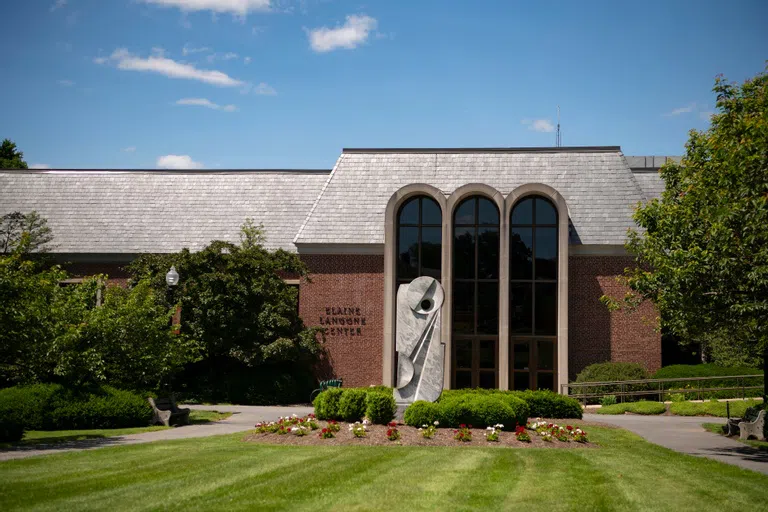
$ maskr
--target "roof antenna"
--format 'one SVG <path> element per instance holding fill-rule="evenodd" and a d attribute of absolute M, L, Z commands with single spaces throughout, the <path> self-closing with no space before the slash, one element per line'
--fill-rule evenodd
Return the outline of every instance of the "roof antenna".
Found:
<path fill-rule="evenodd" d="M 560 108 L 558 104 L 557 109 L 557 119 L 556 140 L 556 147 L 561 147 L 562 145 L 561 135 L 560 124 Z"/>

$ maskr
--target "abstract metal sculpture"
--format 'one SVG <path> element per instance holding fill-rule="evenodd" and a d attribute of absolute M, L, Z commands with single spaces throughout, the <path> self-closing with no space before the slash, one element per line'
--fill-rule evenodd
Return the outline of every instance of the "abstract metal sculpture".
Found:
<path fill-rule="evenodd" d="M 445 344 L 440 340 L 441 308 L 444 298 L 443 288 L 436 279 L 429 277 L 419 277 L 408 284 L 400 285 L 397 294 L 396 341 L 397 361 L 397 379 L 394 394 L 396 402 L 400 404 L 408 404 L 417 400 L 436 401 L 440 396 L 443 386 Z"/>

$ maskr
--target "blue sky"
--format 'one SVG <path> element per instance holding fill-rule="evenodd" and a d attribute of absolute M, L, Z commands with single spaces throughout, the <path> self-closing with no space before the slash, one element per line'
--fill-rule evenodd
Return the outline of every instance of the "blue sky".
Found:
<path fill-rule="evenodd" d="M 689 128 L 705 129 L 715 102 L 711 89 L 716 73 L 739 82 L 762 71 L 768 58 L 768 1 L 708 1 L 476 1 L 190 0 L 5 0 L 0 60 L 0 138 L 12 138 L 23 151 L 28 164 L 61 168 L 331 168 L 342 147 L 433 147 L 552 146 L 557 104 L 562 108 L 563 145 L 620 145 L 627 155 L 682 153 Z"/>

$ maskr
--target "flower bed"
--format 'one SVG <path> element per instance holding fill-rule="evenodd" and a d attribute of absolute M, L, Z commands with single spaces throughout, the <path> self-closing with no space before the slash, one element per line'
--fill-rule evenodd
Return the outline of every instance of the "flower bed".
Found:
<path fill-rule="evenodd" d="M 439 425 L 425 425 L 419 428 L 393 422 L 387 425 L 376 425 L 366 421 L 340 424 L 334 421 L 318 421 L 311 416 L 303 418 L 294 416 L 282 418 L 276 422 L 258 424 L 257 429 L 245 437 L 244 441 L 274 444 L 307 445 L 424 446 L 460 446 L 526 448 L 579 448 L 595 446 L 588 442 L 587 434 L 581 427 L 538 418 L 524 427 L 507 428 L 499 424 L 488 427 L 465 425 L 459 428 L 438 428 Z"/>

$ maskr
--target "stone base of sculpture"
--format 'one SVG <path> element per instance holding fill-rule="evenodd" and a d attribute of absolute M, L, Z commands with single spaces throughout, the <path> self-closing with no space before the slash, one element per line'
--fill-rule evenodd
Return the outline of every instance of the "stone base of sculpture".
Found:
<path fill-rule="evenodd" d="M 396 388 L 393 393 L 397 404 L 408 404 L 418 400 L 435 401 L 439 398 L 443 388 L 445 345 L 441 340 L 441 309 L 444 299 L 444 290 L 436 279 L 429 277 L 419 277 L 410 283 L 399 286 L 397 294 L 396 334 L 397 370 Z"/>

